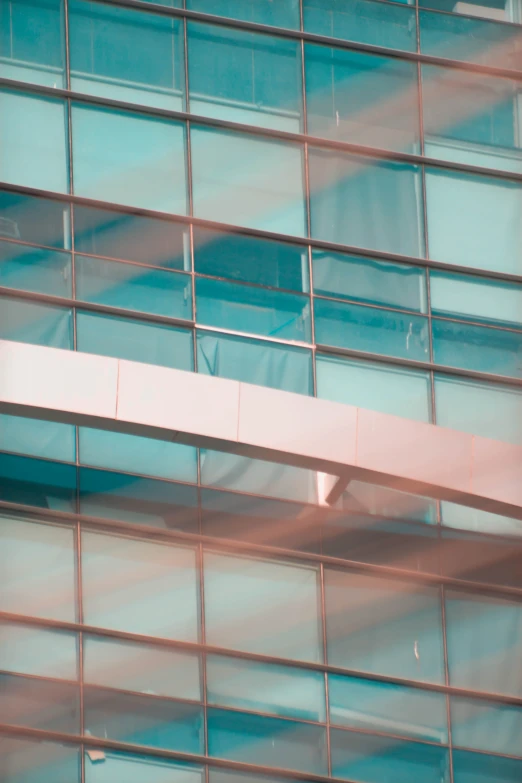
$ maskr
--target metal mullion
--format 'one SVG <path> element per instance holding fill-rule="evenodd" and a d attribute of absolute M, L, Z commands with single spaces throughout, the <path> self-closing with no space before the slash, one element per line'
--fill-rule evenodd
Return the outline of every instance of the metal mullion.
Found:
<path fill-rule="evenodd" d="M 441 583 L 440 590 L 441 612 L 442 640 L 443 644 L 444 676 L 446 689 L 450 687 L 448 652 L 447 635 L 446 607 L 445 600 L 445 586 Z M 449 783 L 453 783 L 454 779 L 453 758 L 453 749 L 451 723 L 451 707 L 450 694 L 446 690 L 446 709 L 448 736 L 448 756 L 450 768 L 450 779 Z"/>
<path fill-rule="evenodd" d="M 204 755 L 208 757 L 208 750 L 209 746 L 208 737 L 208 699 L 207 676 L 207 655 L 206 634 L 205 611 L 204 561 L 203 543 L 200 543 L 197 548 L 197 564 L 199 580 L 200 611 L 199 624 L 200 635 L 202 648 L 200 654 L 202 696 L 204 739 Z M 205 776 L 208 783 L 208 769 L 206 769 Z"/>
<path fill-rule="evenodd" d="M 324 563 L 321 561 L 319 570 L 320 582 L 320 599 L 321 629 L 323 661 L 326 667 L 328 660 L 327 628 L 326 615 L 325 577 L 324 575 Z M 331 738 L 330 704 L 329 695 L 329 674 L 325 668 L 324 675 L 325 701 L 326 742 L 327 766 L 328 775 L 332 776 Z"/>

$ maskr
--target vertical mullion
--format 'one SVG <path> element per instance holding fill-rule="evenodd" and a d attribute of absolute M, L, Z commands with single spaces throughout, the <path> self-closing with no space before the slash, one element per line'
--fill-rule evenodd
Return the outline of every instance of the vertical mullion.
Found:
<path fill-rule="evenodd" d="M 444 663 L 444 675 L 446 688 L 450 685 L 448 656 L 447 633 L 445 595 L 445 585 L 440 585 L 441 614 Z M 451 723 L 451 706 L 449 693 L 446 693 L 446 707 L 448 738 L 448 747 L 449 769 L 450 774 L 449 779 L 450 783 L 454 782 L 452 732 Z"/>
<path fill-rule="evenodd" d="M 205 605 L 204 572 L 203 544 L 199 542 L 197 549 L 199 581 L 200 607 L 200 628 L 201 644 L 206 645 Z M 204 728 L 204 754 L 207 758 L 209 754 L 208 731 L 208 722 L 207 717 L 208 709 L 207 686 L 207 655 L 204 649 L 200 653 L 201 670 L 203 718 Z M 205 783 L 208 783 L 209 777 L 209 772 L 208 765 L 205 765 Z"/>
<path fill-rule="evenodd" d="M 323 662 L 327 664 L 327 644 L 326 621 L 325 579 L 324 576 L 324 564 L 320 562 L 320 600 L 321 622 L 323 653 Z M 329 691 L 328 672 L 324 671 L 325 697 L 326 737 L 327 767 L 327 773 L 330 778 L 332 775 L 331 747 L 330 732 L 331 728 L 330 723 L 330 714 Z"/>

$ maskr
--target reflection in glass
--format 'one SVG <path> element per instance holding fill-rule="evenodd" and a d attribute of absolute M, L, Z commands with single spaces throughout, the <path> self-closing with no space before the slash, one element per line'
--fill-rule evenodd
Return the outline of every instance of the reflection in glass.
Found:
<path fill-rule="evenodd" d="M 6 287 L 62 297 L 71 297 L 72 289 L 71 256 L 67 253 L 61 253 L 0 240 L 0 285 Z"/>
<path fill-rule="evenodd" d="M 66 682 L 51 681 L 38 678 L 0 673 L 0 723 L 18 725 L 41 730 L 78 734 L 80 723 L 79 689 L 77 685 Z"/>
<path fill-rule="evenodd" d="M 522 377 L 522 367 L 520 359 L 522 352 L 522 332 L 510 331 L 456 322 L 433 319 L 432 323 L 434 356 L 434 361 L 439 364 L 460 367 L 477 371 L 517 377 Z"/>
<path fill-rule="evenodd" d="M 440 271 L 430 270 L 430 296 L 432 313 L 438 315 L 454 315 L 460 318 L 490 322 L 500 325 L 522 325 L 522 288 L 519 284 L 492 279 L 447 273 Z"/>
<path fill-rule="evenodd" d="M 0 757 L 2 761 L 2 783 L 80 783 L 80 763 L 78 749 L 73 745 L 61 745 L 49 742 L 34 741 L 5 736 L 0 738 Z"/>
<path fill-rule="evenodd" d="M 71 249 L 70 226 L 70 206 L 61 201 L 41 198 L 4 190 L 0 190 L 0 237 L 4 239 L 21 240 L 29 243 L 47 246 L 51 248 L 64 249 Z"/>
<path fill-rule="evenodd" d="M 0 338 L 2 339 L 64 349 L 73 349 L 72 311 L 68 309 L 55 307 L 12 297 L 1 296 L 0 301 Z"/>
<path fill-rule="evenodd" d="M 451 706 L 452 739 L 455 744 L 462 747 L 473 748 L 483 751 L 487 750 L 508 755 L 519 755 L 522 741 L 522 712 L 518 706 L 476 699 L 451 697 Z"/>
<path fill-rule="evenodd" d="M 186 7 L 190 10 L 263 24 L 289 28 L 299 28 L 299 0 L 278 0 L 274 4 L 273 0 L 186 0 Z"/>
<path fill-rule="evenodd" d="M 173 761 L 143 755 L 143 756 L 119 753 L 108 751 L 103 753 L 103 763 L 98 763 L 92 751 L 87 749 L 85 755 L 85 783 L 115 783 L 115 781 L 125 781 L 125 783 L 176 783 L 203 783 L 204 778 L 202 769 L 198 767 Z"/>
<path fill-rule="evenodd" d="M 74 462 L 76 453 L 76 427 L 71 424 L 38 420 L 36 424 L 34 419 L 4 414 L 0 414 L 0 450 L 8 452 L 17 453 L 69 462 Z"/>
<path fill-rule="evenodd" d="M 23 674 L 74 680 L 77 678 L 77 638 L 75 633 L 54 630 L 15 623 L 0 621 L 0 670 Z M 39 654 L 34 655 L 37 649 Z"/>
<path fill-rule="evenodd" d="M 519 783 L 522 776 L 522 760 L 492 756 L 482 753 L 476 753 L 455 749 L 453 749 L 454 783 L 490 783 L 495 780 L 505 783 Z"/>

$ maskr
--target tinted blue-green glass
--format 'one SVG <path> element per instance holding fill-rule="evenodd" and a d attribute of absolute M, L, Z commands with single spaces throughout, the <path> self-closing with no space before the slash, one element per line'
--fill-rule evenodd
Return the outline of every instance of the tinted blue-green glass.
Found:
<path fill-rule="evenodd" d="M 212 655 L 207 657 L 207 696 L 209 703 L 219 705 L 301 719 L 325 722 L 324 673 L 310 671 L 278 665 Z"/>
<path fill-rule="evenodd" d="M 158 0 L 143 0 L 145 2 L 151 2 L 170 7 L 177 8 L 183 8 L 183 0 Z"/>
<path fill-rule="evenodd" d="M 430 296 L 432 313 L 438 315 L 454 315 L 460 318 L 518 326 L 522 325 L 522 288 L 521 284 L 465 275 L 452 274 L 446 272 L 430 270 Z"/>
<path fill-rule="evenodd" d="M 259 716 L 210 708 L 207 712 L 209 755 L 263 766 L 292 769 L 315 774 L 326 774 L 326 733 L 324 727 L 277 718 Z"/>
<path fill-rule="evenodd" d="M 487 19 L 490 18 L 509 22 L 518 21 L 514 18 L 517 8 L 517 4 L 513 7 L 509 0 L 486 0 L 475 8 L 473 4 L 463 3 L 462 5 L 450 3 L 445 0 L 419 0 L 419 7 L 435 9 L 446 12 L 459 13 L 470 15 L 482 16 Z"/>
<path fill-rule="evenodd" d="M 98 354 L 187 370 L 193 370 L 192 337 L 191 331 L 127 318 L 120 318 L 80 310 L 77 314 L 77 350 L 84 352 Z"/>
<path fill-rule="evenodd" d="M 190 276 L 168 271 L 162 271 L 135 265 L 76 255 L 75 260 L 76 284 L 76 297 L 81 300 L 121 308 L 190 320 L 192 316 L 192 282 Z"/>
<path fill-rule="evenodd" d="M 522 760 L 492 756 L 482 753 L 475 753 L 454 749 L 453 754 L 454 783 L 490 783 L 494 780 L 500 783 L 518 783 L 522 776 Z"/>
<path fill-rule="evenodd" d="M 52 630 L 26 625 L 1 621 L 0 626 L 0 670 L 24 674 L 73 680 L 77 679 L 78 663 L 78 646 L 77 637 L 74 633 Z M 33 653 L 38 649 L 38 655 Z"/>
<path fill-rule="evenodd" d="M 299 28 L 299 0 L 279 0 L 275 3 L 271 0 L 186 0 L 186 7 L 190 10 L 258 23 L 271 25 L 279 27 L 294 28 Z"/>
<path fill-rule="evenodd" d="M 91 755 L 91 751 L 87 749 L 85 755 L 85 783 L 113 783 L 117 780 L 129 783 L 141 783 L 145 781 L 149 783 L 201 783 L 204 779 L 202 769 L 197 767 L 165 759 L 104 751 L 103 763 L 96 763 L 96 758 Z"/>
<path fill-rule="evenodd" d="M 42 508 L 71 512 L 76 512 L 76 498 L 77 472 L 75 466 L 9 454 L 0 454 L 0 499 L 10 502 Z"/>
<path fill-rule="evenodd" d="M 196 281 L 196 318 L 199 324 L 214 326 L 230 330 L 257 334 L 289 340 L 311 342 L 310 301 L 307 296 L 297 295 L 231 282 L 199 277 Z"/>
<path fill-rule="evenodd" d="M 302 150 L 300 146 L 212 128 L 191 126 L 192 172 L 195 216 L 221 222 L 298 236 L 306 235 Z"/>
<path fill-rule="evenodd" d="M 522 521 L 509 517 L 444 501 L 440 504 L 442 524 L 452 528 L 480 533 L 489 533 L 495 535 L 522 536 Z"/>
<path fill-rule="evenodd" d="M 312 135 L 321 136 L 347 142 L 379 148 L 417 152 L 419 147 L 419 125 L 418 112 L 417 69 L 415 63 L 342 49 L 332 49 L 307 43 L 305 49 L 308 132 Z"/>
<path fill-rule="evenodd" d="M 183 124 L 172 120 L 80 104 L 72 105 L 74 182 L 75 194 L 125 205 L 183 214 L 187 211 L 185 151 L 185 129 Z"/>
<path fill-rule="evenodd" d="M 13 184 L 61 192 L 69 192 L 67 128 L 66 102 L 62 100 L 23 93 L 0 88 L 0 134 L 2 138 L 0 149 L 0 176 L 3 181 Z"/>
<path fill-rule="evenodd" d="M 416 25 L 414 9 L 396 5 L 368 0 L 304 0 L 304 19 L 305 31 L 368 44 L 412 51 L 416 50 Z"/>
<path fill-rule="evenodd" d="M 0 190 L 0 238 L 20 240 L 34 244 L 45 245 L 52 248 L 71 249 L 70 226 L 70 213 L 68 205 L 59 201 L 30 196 L 14 192 Z"/>
<path fill-rule="evenodd" d="M 63 4 L 62 0 L 5 0 L 0 7 L 0 77 L 55 87 L 64 87 L 64 70 L 65 58 Z"/>
<path fill-rule="evenodd" d="M 36 729 L 77 734 L 80 726 L 79 705 L 79 689 L 77 685 L 64 682 L 49 681 L 44 679 L 0 673 L 0 691 L 2 695 L 0 702 L 0 721 L 5 724 L 13 724 Z"/>
<path fill-rule="evenodd" d="M 300 132 L 302 111 L 301 54 L 300 46 L 297 41 L 218 26 L 189 22 L 188 27 L 190 109 L 193 114 L 214 117 L 247 124 L 296 132 Z"/>
<path fill-rule="evenodd" d="M 33 741 L 4 736 L 0 738 L 0 756 L 2 760 L 3 783 L 80 783 L 80 762 L 78 749 L 71 745 L 61 745 L 48 742 Z"/>
<path fill-rule="evenodd" d="M 388 683 L 329 674 L 328 681 L 330 708 L 330 721 L 334 725 L 365 729 L 442 743 L 447 742 L 446 696 L 442 694 Z M 339 734 L 340 739 L 345 735 Z"/>
<path fill-rule="evenodd" d="M 223 377 L 289 391 L 306 394 L 313 394 L 312 373 L 312 359 L 310 351 L 296 347 L 269 342 L 198 330 L 197 335 L 197 350 L 198 372 L 214 376 Z"/>
<path fill-rule="evenodd" d="M 12 288 L 65 297 L 70 297 L 72 289 L 71 256 L 67 253 L 63 253 L 21 245 L 12 242 L 0 241 L 0 285 Z"/>
<path fill-rule="evenodd" d="M 522 377 L 522 366 L 520 360 L 522 349 L 522 331 L 518 332 L 448 321 L 433 319 L 432 323 L 434 356 L 434 361 L 439 364 L 466 368 L 472 370 L 509 376 Z"/>
<path fill-rule="evenodd" d="M 184 111 L 184 89 L 185 85 L 183 31 L 183 22 L 179 18 L 150 14 L 137 10 L 113 7 L 109 4 L 92 3 L 87 0 L 72 0 L 69 5 L 69 18 L 71 89 L 80 92 L 107 97 L 128 102 L 180 111 Z"/>
<path fill-rule="evenodd" d="M 330 734 L 333 776 L 370 783 L 417 783 L 421 780 L 426 783 L 450 783 L 450 766 L 447 748 L 400 740 L 395 738 L 378 737 L 335 729 Z"/>
<path fill-rule="evenodd" d="M 50 306 L 12 297 L 0 297 L 0 338 L 3 339 L 65 349 L 72 349 L 73 345 L 72 334 L 72 310 Z"/>
<path fill-rule="evenodd" d="M 314 298 L 315 324 L 315 338 L 317 343 L 342 347 L 369 352 L 427 361 L 429 358 L 428 325 L 426 318 L 373 307 L 368 307 L 322 299 Z"/>
<path fill-rule="evenodd" d="M 195 272 L 273 287 L 307 292 L 309 288 L 308 255 L 305 247 L 236 234 L 227 234 L 194 226 L 194 256 Z"/>
<path fill-rule="evenodd" d="M 76 429 L 73 425 L 26 418 L 4 414 L 0 414 L 0 450 L 69 462 L 75 462 L 76 446 Z"/>
<path fill-rule="evenodd" d="M 309 150 L 311 201 L 311 231 L 314 238 L 350 245 L 413 256 L 423 256 L 424 245 L 421 214 L 420 183 L 420 172 L 418 167 L 406 163 L 382 162 L 338 152 L 316 149 Z"/>
<path fill-rule="evenodd" d="M 352 256 L 313 248 L 312 255 L 314 292 L 371 304 L 387 305 L 416 312 L 427 312 L 425 271 L 417 267 L 401 265 L 359 256 Z"/>
<path fill-rule="evenodd" d="M 490 701 L 452 697 L 451 705 L 452 738 L 455 745 L 511 755 L 519 755 L 522 744 L 522 709 L 518 705 L 500 704 Z"/>

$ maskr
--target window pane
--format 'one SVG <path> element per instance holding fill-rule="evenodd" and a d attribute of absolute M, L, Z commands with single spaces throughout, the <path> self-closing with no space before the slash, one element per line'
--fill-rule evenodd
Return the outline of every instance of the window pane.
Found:
<path fill-rule="evenodd" d="M 316 661 L 322 660 L 322 645 L 319 614 L 319 582 L 316 568 L 282 562 L 230 556 L 207 551 L 205 555 L 205 596 L 206 638 L 207 644 L 280 657 Z"/>
<path fill-rule="evenodd" d="M 517 332 L 434 319 L 432 323 L 434 354 L 434 361 L 439 364 L 461 367 L 472 370 L 509 376 L 521 377 L 522 373 L 520 362 L 520 355 L 522 351 L 522 332 Z"/>
<path fill-rule="evenodd" d="M 208 701 L 212 704 L 314 721 L 325 722 L 324 673 L 309 671 L 271 664 L 212 655 L 207 657 L 207 675 Z"/>
<path fill-rule="evenodd" d="M 318 774 L 326 775 L 326 737 L 325 728 L 304 723 L 296 723 L 292 721 L 224 711 L 209 707 L 208 712 L 209 755 L 247 763 L 271 767 L 288 768 Z"/>
<path fill-rule="evenodd" d="M 152 635 L 189 641 L 198 641 L 198 592 L 195 568 L 195 551 L 191 548 L 169 546 L 155 543 L 88 532 L 82 534 L 82 568 L 84 617 L 87 624 L 147 635 Z"/>
<path fill-rule="evenodd" d="M 0 338 L 3 339 L 65 349 L 72 349 L 73 345 L 72 336 L 72 311 L 11 297 L 0 297 Z"/>
<path fill-rule="evenodd" d="M 0 625 L 0 670 L 24 674 L 73 680 L 77 678 L 77 641 L 76 634 L 2 621 Z"/>
<path fill-rule="evenodd" d="M 69 528 L 26 521 L 20 518 L 11 518 L 5 515 L 0 518 L 0 607 L 2 611 L 18 614 L 74 622 L 76 618 L 75 599 L 75 570 L 73 544 L 74 540 L 73 530 Z"/>
<path fill-rule="evenodd" d="M 74 104 L 72 109 L 74 181 L 76 195 L 115 202 L 125 205 L 181 214 L 185 214 L 187 209 L 185 162 L 185 138 L 184 125 L 178 122 L 127 112 Z"/>
<path fill-rule="evenodd" d="M 451 697 L 452 738 L 454 743 L 459 746 L 513 755 L 518 755 L 522 746 L 522 711 L 519 706 L 497 704 L 488 701 Z"/>
<path fill-rule="evenodd" d="M 443 663 L 441 609 L 438 590 L 410 583 L 372 577 L 354 572 L 344 572 L 329 569 L 325 572 L 328 650 L 328 660 L 331 665 L 410 679 L 432 682 L 444 682 Z"/>
<path fill-rule="evenodd" d="M 191 127 L 194 213 L 197 217 L 226 223 L 304 237 L 306 230 L 303 185 L 303 169 L 302 152 L 299 146 L 226 131 L 200 127 Z"/>
<path fill-rule="evenodd" d="M 489 321 L 500 325 L 505 324 L 522 325 L 522 286 L 512 282 L 506 283 L 496 280 L 465 275 L 452 274 L 430 270 L 430 294 L 432 313 L 442 315 L 456 315 L 462 318 Z"/>
<path fill-rule="evenodd" d="M 442 524 L 453 528 L 481 533 L 488 533 L 505 536 L 522 536 L 522 521 L 505 516 L 448 502 L 441 502 L 441 512 Z"/>
<path fill-rule="evenodd" d="M 478 5 L 468 2 L 460 2 L 451 7 L 443 0 L 419 0 L 419 6 L 427 8 L 431 8 L 447 12 L 477 16 L 502 21 L 511 22 L 518 21 L 516 15 L 518 8 L 518 3 L 511 4 L 508 0 L 484 0 L 483 5 Z"/>
<path fill-rule="evenodd" d="M 431 406 L 430 399 L 431 395 L 429 373 L 399 368 L 382 363 L 360 362 L 333 356 L 316 354 L 317 382 L 317 396 L 321 398 L 417 420 L 429 422 L 431 418 L 430 410 Z M 386 394 L 381 393 L 385 387 Z"/>
<path fill-rule="evenodd" d="M 184 111 L 184 66 L 183 23 L 181 19 L 145 13 L 141 10 L 133 10 L 79 0 L 73 0 L 69 6 L 69 16 L 71 71 L 71 90 L 139 104 L 179 111 Z"/>
<path fill-rule="evenodd" d="M 129 318 L 121 318 L 90 312 L 78 311 L 77 316 L 77 347 L 79 351 L 154 364 L 186 370 L 193 370 L 192 331 L 174 327 L 146 322 Z"/>
<path fill-rule="evenodd" d="M 299 28 L 299 0 L 278 0 L 277 4 L 270 0 L 186 0 L 186 7 L 191 10 L 232 18 L 280 27 Z"/>
<path fill-rule="evenodd" d="M 417 92 L 417 69 L 414 63 L 364 53 L 307 44 L 305 48 L 308 133 L 312 135 L 378 148 L 418 152 L 419 144 L 418 99 Z"/>
<path fill-rule="evenodd" d="M 226 377 L 241 381 L 304 394 L 312 394 L 313 389 L 312 380 L 311 354 L 308 350 L 286 345 L 202 331 L 197 331 L 198 372 L 215 376 Z"/>
<path fill-rule="evenodd" d="M 518 759 L 512 759 L 495 756 L 489 756 L 483 753 L 473 753 L 454 749 L 453 754 L 454 777 L 455 783 L 490 783 L 494 780 L 500 783 L 518 783 L 522 775 L 522 761 Z"/>
<path fill-rule="evenodd" d="M 69 192 L 68 170 L 66 105 L 64 101 L 52 98 L 39 97 L 0 88 L 0 132 L 2 139 L 0 150 L 0 175 L 3 181 L 14 184 L 61 192 Z"/>
<path fill-rule="evenodd" d="M 44 679 L 0 673 L 0 721 L 5 724 L 27 726 L 31 728 L 78 734 L 80 721 L 79 714 L 79 689 L 76 684 L 49 681 Z"/>
<path fill-rule="evenodd" d="M 19 239 L 29 243 L 45 245 L 55 248 L 71 249 L 70 228 L 70 214 L 68 205 L 60 201 L 40 198 L 13 192 L 0 190 L 0 236 L 10 239 Z"/>
<path fill-rule="evenodd" d="M 71 283 L 71 258 L 69 254 L 40 249 L 5 241 L 0 241 L 0 285 L 11 288 L 64 297 L 71 297 L 72 288 Z"/>
<path fill-rule="evenodd" d="M 424 256 L 424 244 L 421 215 L 419 168 L 409 164 L 392 162 L 378 162 L 346 154 L 311 148 L 309 157 L 312 219 L 312 237 L 338 243 L 413 256 Z"/>
<path fill-rule="evenodd" d="M 308 297 L 295 295 L 247 285 L 203 278 L 196 280 L 196 302 L 198 323 L 239 331 L 301 342 L 311 342 L 310 310 L 310 302 Z"/>
<path fill-rule="evenodd" d="M 74 746 L 18 739 L 10 737 L 0 737 L 0 758 L 2 762 L 3 783 L 80 783 L 80 768 L 78 751 Z"/>
<path fill-rule="evenodd" d="M 115 783 L 115 781 L 125 781 L 125 783 L 176 783 L 203 783 L 203 773 L 201 769 L 184 764 L 157 758 L 111 752 L 103 752 L 101 759 L 93 754 L 101 752 L 86 750 L 85 759 L 85 773 L 86 783 Z M 103 760 L 103 763 L 95 763 L 99 760 Z"/>
<path fill-rule="evenodd" d="M 70 512 L 74 513 L 76 509 L 76 493 L 77 475 L 76 466 L 60 464 L 46 460 L 42 460 L 7 454 L 0 454 L 0 497 L 4 500 L 15 503 Z"/>
<path fill-rule="evenodd" d="M 71 462 L 75 462 L 76 446 L 76 427 L 72 425 L 8 415 L 0 413 L 0 450 Z"/>

